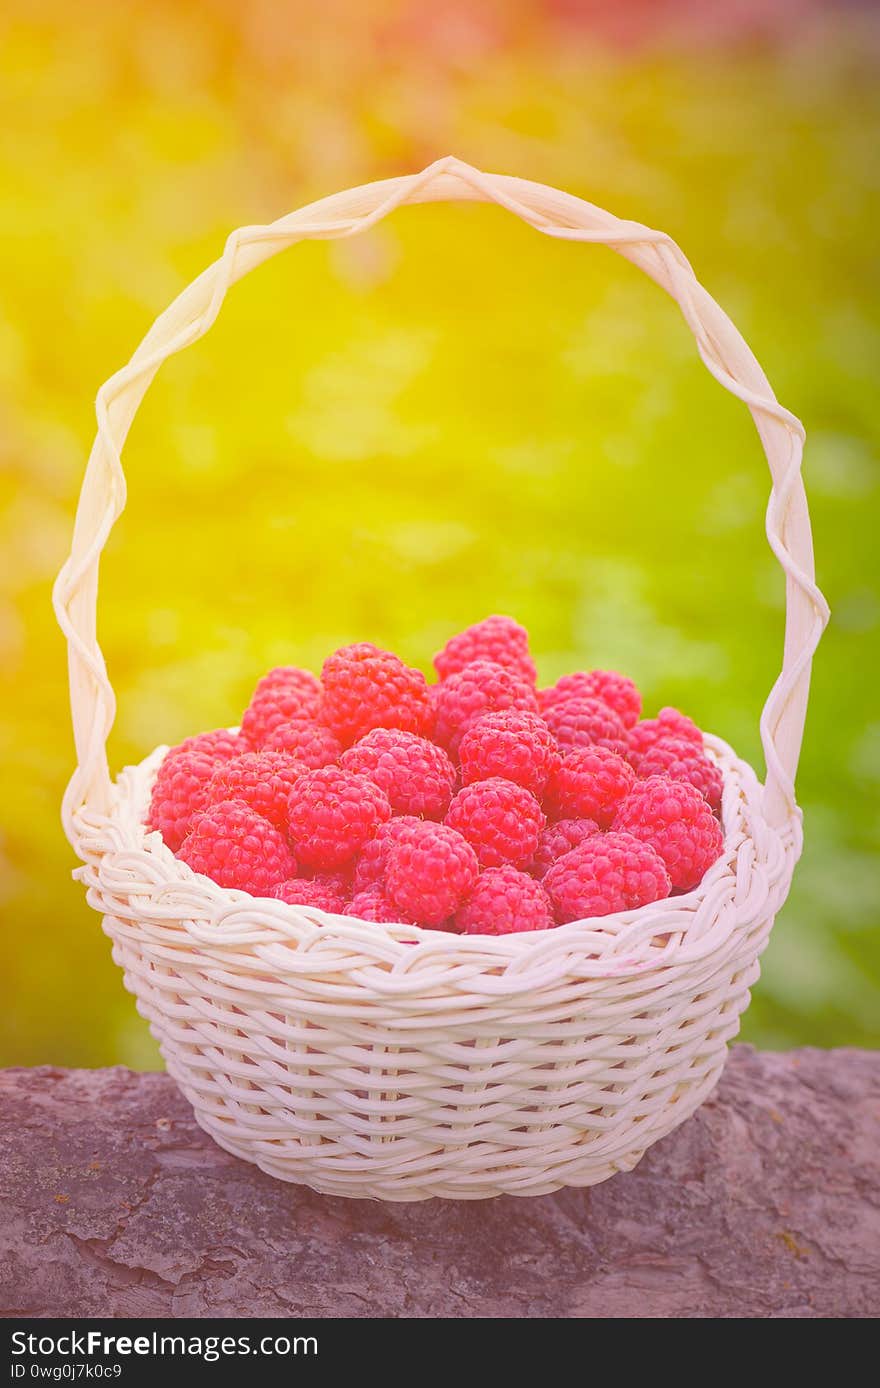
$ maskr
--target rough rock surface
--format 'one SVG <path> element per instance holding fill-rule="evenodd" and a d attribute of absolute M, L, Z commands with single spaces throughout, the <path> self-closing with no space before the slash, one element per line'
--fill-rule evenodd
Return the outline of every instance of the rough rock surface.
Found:
<path fill-rule="evenodd" d="M 119 1069 L 72 1072 L 48 1068 L 0 1072 L 0 1309 L 5 1316 L 661 1317 L 865 1317 L 880 1311 L 880 1055 L 854 1051 L 761 1053 L 737 1046 L 716 1095 L 693 1118 L 651 1150 L 637 1169 L 590 1190 L 571 1190 L 540 1198 L 391 1205 L 326 1197 L 280 1183 L 225 1154 L 200 1132 L 169 1078 Z"/>

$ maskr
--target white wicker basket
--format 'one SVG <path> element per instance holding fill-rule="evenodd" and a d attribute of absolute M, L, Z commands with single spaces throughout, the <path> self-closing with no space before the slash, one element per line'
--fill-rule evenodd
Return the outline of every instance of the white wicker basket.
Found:
<path fill-rule="evenodd" d="M 335 1194 L 397 1200 L 545 1193 L 566 1185 L 587 1186 L 634 1166 L 648 1146 L 684 1120 L 714 1088 L 775 915 L 785 898 L 802 839 L 793 785 L 804 721 L 812 655 L 827 619 L 827 605 L 814 583 L 810 526 L 801 476 L 802 425 L 778 403 L 754 356 L 669 238 L 557 190 L 515 178 L 485 174 L 449 157 L 414 175 L 363 186 L 314 203 L 272 224 L 233 232 L 222 256 L 162 314 L 130 361 L 97 394 L 98 432 L 83 484 L 71 553 L 56 584 L 56 612 L 69 641 L 71 700 L 78 764 L 64 801 L 64 828 L 85 866 L 79 870 L 130 988 L 199 1124 L 225 1148 L 275 1176 Z M 645 271 L 678 302 L 710 373 L 751 408 L 774 481 L 767 514 L 767 538 L 785 571 L 787 606 L 783 670 L 765 706 L 761 726 L 767 769 L 766 785 L 723 742 L 706 739 L 724 774 L 724 853 L 696 891 L 628 913 L 536 933 L 489 938 L 366 923 L 224 890 L 180 863 L 142 821 L 162 747 L 111 784 L 105 752 L 115 701 L 95 632 L 99 556 L 126 497 L 120 453 L 134 414 L 161 363 L 209 330 L 233 281 L 298 240 L 356 235 L 402 204 L 436 200 L 492 200 L 550 237 L 609 245 Z"/>

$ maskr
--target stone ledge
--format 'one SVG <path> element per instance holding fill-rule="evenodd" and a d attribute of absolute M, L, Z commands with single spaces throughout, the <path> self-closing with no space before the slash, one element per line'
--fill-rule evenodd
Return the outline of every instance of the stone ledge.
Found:
<path fill-rule="evenodd" d="M 692 1119 L 653 1148 L 636 1170 L 593 1188 L 528 1199 L 390 1205 L 328 1197 L 277 1182 L 219 1150 L 195 1125 L 188 1106 L 165 1075 L 121 1070 L 73 1071 L 45 1068 L 0 1071 L 0 1311 L 4 1316 L 453 1317 L 867 1317 L 880 1311 L 880 1054 L 855 1051 L 760 1053 L 739 1045 L 715 1094 Z"/>

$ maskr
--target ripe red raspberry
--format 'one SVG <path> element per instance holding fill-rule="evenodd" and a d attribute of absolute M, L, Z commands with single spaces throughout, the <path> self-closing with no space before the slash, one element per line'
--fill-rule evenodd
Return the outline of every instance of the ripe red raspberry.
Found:
<path fill-rule="evenodd" d="M 288 828 L 291 843 L 299 861 L 311 868 L 330 870 L 340 867 L 354 857 L 382 823 L 391 818 L 391 808 L 385 794 L 368 778 L 334 767 L 327 767 L 305 773 L 295 784 L 290 794 Z"/>
<path fill-rule="evenodd" d="M 391 902 L 380 887 L 372 887 L 355 894 L 343 914 L 370 922 L 395 924 L 399 923 L 414 924 L 414 921 L 405 921 L 401 909 Z"/>
<path fill-rule="evenodd" d="M 172 752 L 195 751 L 211 757 L 218 762 L 226 761 L 248 750 L 248 745 L 239 733 L 233 733 L 226 729 L 220 729 L 195 735 L 187 738 L 168 753 L 169 757 Z"/>
<path fill-rule="evenodd" d="M 662 708 L 656 718 L 644 720 L 636 724 L 629 732 L 629 758 L 634 767 L 638 768 L 641 755 L 661 739 L 680 738 L 692 743 L 702 750 L 703 740 L 701 731 L 691 719 L 673 707 L 667 706 Z"/>
<path fill-rule="evenodd" d="M 496 867 L 508 862 L 521 868 L 529 862 L 535 853 L 540 835 L 546 823 L 545 816 L 536 798 L 522 786 L 498 777 L 465 786 L 454 798 L 444 821 L 447 826 L 459 832 L 473 846 L 482 867 Z"/>
<path fill-rule="evenodd" d="M 713 809 L 717 811 L 720 807 L 723 789 L 723 778 L 720 770 L 694 743 L 681 738 L 659 739 L 640 756 L 637 774 L 641 780 L 654 775 L 664 775 L 673 780 L 689 782 L 700 791 Z"/>
<path fill-rule="evenodd" d="M 626 729 L 637 724 L 641 711 L 641 694 L 632 680 L 614 671 L 594 670 L 589 672 L 578 672 L 561 677 L 554 686 L 539 693 L 539 702 L 542 710 L 570 697 L 596 698 L 601 700 L 617 714 Z"/>
<path fill-rule="evenodd" d="M 280 883 L 296 875 L 296 862 L 284 837 L 276 828 L 242 801 L 226 800 L 194 815 L 191 828 L 176 856 L 194 871 L 206 875 L 222 887 L 243 890 L 255 896 L 267 896 Z"/>
<path fill-rule="evenodd" d="M 533 686 L 519 675 L 493 662 L 478 659 L 449 677 L 439 686 L 435 697 L 436 715 L 435 740 L 456 756 L 461 738 L 475 720 L 489 713 L 507 709 L 517 709 L 537 713 L 537 697 Z"/>
<path fill-rule="evenodd" d="M 456 769 L 443 749 L 417 735 L 397 729 L 378 728 L 369 733 L 342 755 L 340 765 L 345 769 L 368 776 L 386 793 L 395 814 L 421 817 L 434 820 L 442 819 L 449 805 L 456 780 Z"/>
<path fill-rule="evenodd" d="M 496 935 L 546 929 L 555 925 L 550 899 L 541 884 L 525 873 L 508 864 L 483 871 L 466 903 L 458 912 L 455 919 L 455 925 L 461 933 Z"/>
<path fill-rule="evenodd" d="M 332 914 L 344 914 L 347 897 L 318 880 L 312 880 L 295 878 L 286 880 L 274 888 L 270 894 L 274 898 L 291 905 L 311 906 Z"/>
<path fill-rule="evenodd" d="M 637 908 L 669 896 L 671 883 L 661 856 L 649 845 L 626 833 L 613 832 L 590 838 L 559 859 L 551 868 L 544 879 L 544 885 L 551 899 L 559 924 L 592 918 Z"/>
<path fill-rule="evenodd" d="M 316 718 L 320 713 L 322 702 L 322 691 L 320 681 L 312 672 L 290 666 L 274 668 L 259 680 L 241 722 L 241 733 L 254 749 L 262 748 L 270 735 L 278 725 L 299 717 Z"/>
<path fill-rule="evenodd" d="M 493 777 L 501 777 L 521 785 L 539 798 L 550 775 L 558 766 L 560 759 L 556 741 L 543 719 L 535 713 L 522 710 L 506 709 L 484 715 L 471 723 L 461 740 L 458 751 L 463 785 Z"/>
<path fill-rule="evenodd" d="M 395 845 L 388 856 L 386 876 L 386 892 L 393 905 L 415 922 L 427 926 L 438 926 L 453 915 L 471 891 L 479 873 L 479 865 L 473 849 L 463 836 L 448 826 L 423 821 L 413 832 Z"/>
<path fill-rule="evenodd" d="M 572 696 L 560 700 L 544 710 L 544 718 L 563 755 L 577 748 L 595 745 L 606 747 L 624 757 L 628 754 L 628 741 L 626 731 L 618 716 L 602 700 L 583 696 Z"/>
<path fill-rule="evenodd" d="M 342 647 L 325 660 L 322 672 L 324 691 L 323 719 L 346 747 L 376 727 L 396 728 L 419 734 L 430 731 L 433 715 L 432 704 L 424 674 L 407 666 L 395 655 L 367 642 Z"/>
<path fill-rule="evenodd" d="M 340 757 L 342 750 L 341 744 L 329 727 L 309 717 L 300 717 L 278 724 L 265 740 L 264 749 L 292 754 L 309 769 L 317 769 L 336 762 Z"/>
<path fill-rule="evenodd" d="M 533 877 L 541 880 L 555 861 L 587 839 L 593 837 L 601 832 L 595 821 L 588 818 L 564 819 L 548 826 L 541 834 L 535 854 L 529 866 L 529 870 Z"/>
<path fill-rule="evenodd" d="M 207 786 L 204 799 L 205 807 L 227 800 L 240 800 L 279 829 L 286 833 L 289 795 L 295 783 L 308 769 L 303 763 L 283 753 L 263 751 L 246 753 L 220 765 L 214 772 Z"/>
<path fill-rule="evenodd" d="M 510 670 L 532 685 L 536 680 L 536 668 L 529 652 L 527 631 L 510 617 L 493 615 L 469 627 L 450 639 L 433 660 L 440 679 L 444 680 L 478 660 L 487 660 Z"/>
<path fill-rule="evenodd" d="M 631 766 L 613 751 L 601 746 L 589 746 L 578 749 L 566 756 L 548 788 L 546 803 L 552 819 L 591 818 L 603 829 L 609 827 L 619 805 L 635 783 L 635 774 Z"/>
<path fill-rule="evenodd" d="M 720 856 L 723 846 L 723 836 L 719 823 L 702 794 L 688 782 L 670 780 L 665 776 L 653 776 L 637 783 L 620 806 L 614 819 L 614 829 L 624 831 L 653 846 L 665 862 L 673 888 L 679 891 L 690 891 L 698 885 L 707 870 Z"/>
<path fill-rule="evenodd" d="M 175 853 L 179 848 L 188 831 L 194 814 L 204 807 L 207 788 L 213 774 L 223 763 L 217 756 L 192 745 L 197 739 L 189 739 L 190 746 L 181 745 L 168 751 L 160 766 L 153 786 L 146 824 L 149 829 L 158 830 L 167 846 Z"/>
<path fill-rule="evenodd" d="M 398 843 L 408 841 L 424 821 L 414 816 L 394 817 L 379 827 L 374 837 L 365 844 L 357 860 L 354 871 L 354 890 L 356 894 L 374 888 L 384 888 L 389 853 Z"/>

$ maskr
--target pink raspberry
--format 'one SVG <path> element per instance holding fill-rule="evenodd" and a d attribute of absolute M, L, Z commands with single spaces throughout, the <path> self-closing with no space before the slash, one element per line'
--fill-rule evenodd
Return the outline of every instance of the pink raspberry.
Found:
<path fill-rule="evenodd" d="M 546 929 L 554 925 L 553 913 L 549 897 L 539 882 L 511 865 L 508 864 L 483 871 L 466 903 L 457 913 L 455 923 L 461 933 L 496 935 Z"/>
<path fill-rule="evenodd" d="M 443 749 L 415 734 L 397 729 L 378 728 L 369 733 L 342 755 L 340 765 L 345 769 L 368 776 L 386 793 L 395 814 L 421 817 L 434 820 L 442 819 L 449 805 L 456 781 L 456 769 Z"/>
<path fill-rule="evenodd" d="M 424 674 L 407 666 L 395 655 L 382 650 L 367 641 L 340 648 L 325 661 L 322 672 L 324 691 L 323 718 L 344 745 L 349 745 L 377 727 L 396 728 L 419 734 L 430 731 L 433 715 L 432 704 Z"/>
<path fill-rule="evenodd" d="M 283 753 L 262 751 L 243 754 L 219 766 L 214 772 L 206 789 L 204 803 L 205 807 L 227 800 L 240 800 L 284 833 L 287 827 L 288 803 L 291 790 L 296 782 L 308 769 L 303 763 Z"/>
<path fill-rule="evenodd" d="M 356 894 L 375 888 L 382 888 L 384 884 L 389 854 L 397 844 L 411 839 L 423 821 L 415 816 L 394 817 L 378 828 L 374 837 L 365 844 L 357 860 L 354 872 L 354 889 Z"/>
<path fill-rule="evenodd" d="M 473 888 L 479 872 L 477 857 L 469 843 L 454 829 L 423 820 L 415 832 L 393 848 L 388 857 L 386 884 L 387 895 L 397 908 L 416 923 L 426 926 L 439 926 L 454 914 Z"/>
<path fill-rule="evenodd" d="M 253 749 L 261 749 L 270 735 L 279 724 L 301 717 L 316 718 L 320 713 L 322 702 L 322 691 L 320 681 L 312 672 L 290 666 L 274 668 L 260 679 L 241 720 L 241 733 Z"/>
<path fill-rule="evenodd" d="M 329 727 L 310 717 L 298 717 L 277 725 L 267 737 L 264 744 L 265 749 L 292 754 L 309 769 L 317 769 L 336 762 L 340 757 L 342 750 L 341 744 Z"/>
<path fill-rule="evenodd" d="M 692 743 L 702 750 L 703 744 L 703 736 L 697 725 L 688 717 L 673 707 L 667 706 L 662 708 L 656 718 L 644 720 L 636 724 L 629 732 L 629 759 L 638 770 L 641 755 L 661 739 L 680 738 Z"/>
<path fill-rule="evenodd" d="M 289 904 L 314 907 L 332 914 L 343 914 L 346 906 L 346 897 L 317 880 L 295 878 L 286 880 L 274 888 L 270 894 L 274 898 Z"/>
<path fill-rule="evenodd" d="M 601 832 L 594 820 L 587 818 L 579 819 L 564 819 L 548 826 L 541 834 L 535 854 L 529 867 L 532 876 L 541 880 L 555 861 L 587 839 L 593 837 Z"/>
<path fill-rule="evenodd" d="M 459 672 L 474 661 L 487 660 L 510 670 L 530 684 L 535 684 L 536 668 L 529 652 L 527 631 L 510 617 L 495 615 L 474 624 L 450 639 L 434 659 L 434 664 L 441 681 Z"/>
<path fill-rule="evenodd" d="M 372 887 L 357 893 L 345 910 L 344 914 L 370 922 L 395 924 L 399 923 L 410 924 L 415 922 L 404 920 L 400 909 L 392 903 L 380 887 Z"/>
<path fill-rule="evenodd" d="M 559 859 L 548 871 L 544 883 L 560 924 L 597 917 L 637 908 L 669 896 L 671 883 L 662 858 L 652 847 L 627 833 L 615 832 L 590 838 Z"/>
<path fill-rule="evenodd" d="M 606 747 L 624 757 L 628 754 L 629 746 L 626 731 L 618 716 L 600 699 L 582 696 L 572 696 L 560 700 L 544 710 L 543 716 L 563 755 L 577 748 L 595 745 Z"/>
<path fill-rule="evenodd" d="M 501 777 L 521 785 L 539 798 L 550 775 L 558 766 L 560 759 L 556 741 L 543 719 L 534 713 L 522 710 L 506 709 L 484 715 L 471 723 L 461 740 L 458 751 L 463 783 L 468 784 L 493 777 Z"/>
<path fill-rule="evenodd" d="M 175 752 L 194 751 L 209 756 L 218 762 L 226 761 L 248 750 L 248 745 L 239 733 L 233 733 L 226 729 L 220 729 L 199 734 L 186 738 L 176 747 L 171 749 L 168 756 Z"/>
<path fill-rule="evenodd" d="M 641 696 L 634 682 L 625 676 L 613 671 L 594 670 L 589 672 L 579 672 L 561 677 L 554 686 L 539 693 L 539 701 L 542 711 L 569 697 L 600 699 L 617 714 L 626 729 L 636 725 L 641 712 Z"/>
<path fill-rule="evenodd" d="M 444 821 L 447 826 L 459 832 L 473 846 L 482 867 L 495 867 L 507 863 L 522 867 L 530 861 L 536 850 L 540 835 L 546 823 L 545 816 L 536 798 L 522 786 L 498 777 L 464 786 L 454 798 Z"/>
<path fill-rule="evenodd" d="M 658 740 L 640 756 L 637 774 L 641 780 L 654 775 L 664 775 L 673 780 L 688 782 L 697 788 L 716 812 L 720 808 L 723 789 L 723 779 L 721 771 L 693 742 L 680 738 L 671 737 Z"/>
<path fill-rule="evenodd" d="M 537 697 L 533 686 L 518 674 L 491 661 L 477 660 L 447 678 L 438 688 L 436 696 L 436 717 L 435 740 L 450 751 L 451 755 L 456 755 L 461 738 L 475 720 L 489 713 L 507 709 L 516 709 L 537 713 Z"/>
<path fill-rule="evenodd" d="M 616 753 L 602 746 L 589 746 L 575 750 L 565 757 L 548 788 L 547 802 L 552 819 L 591 818 L 603 829 L 609 827 L 619 805 L 632 788 L 635 781 L 635 774 L 631 766 Z"/>
<path fill-rule="evenodd" d="M 333 767 L 326 767 L 305 773 L 294 785 L 289 801 L 288 831 L 291 843 L 299 861 L 311 868 L 330 870 L 340 867 L 356 855 L 381 824 L 391 817 L 391 808 L 385 794 L 369 778 Z"/>
<path fill-rule="evenodd" d="M 284 837 L 276 828 L 242 801 L 228 800 L 218 803 L 194 816 L 191 829 L 176 855 L 194 871 L 208 876 L 221 887 L 243 890 L 255 896 L 267 896 L 280 883 L 296 875 L 296 862 Z"/>
<path fill-rule="evenodd" d="M 719 823 L 701 792 L 687 782 L 669 779 L 665 776 L 651 776 L 635 785 L 617 810 L 613 829 L 623 831 L 651 845 L 662 857 L 670 877 L 673 889 L 686 892 L 697 886 L 707 870 L 720 856 L 723 848 L 723 836 Z"/>
<path fill-rule="evenodd" d="M 188 747 L 184 744 L 169 751 L 160 766 L 153 786 L 146 824 L 149 829 L 158 830 L 167 846 L 176 853 L 189 830 L 193 815 L 204 807 L 208 785 L 214 773 L 224 763 L 211 751 L 201 750 L 207 744 L 193 745 L 198 739 L 190 739 Z"/>

